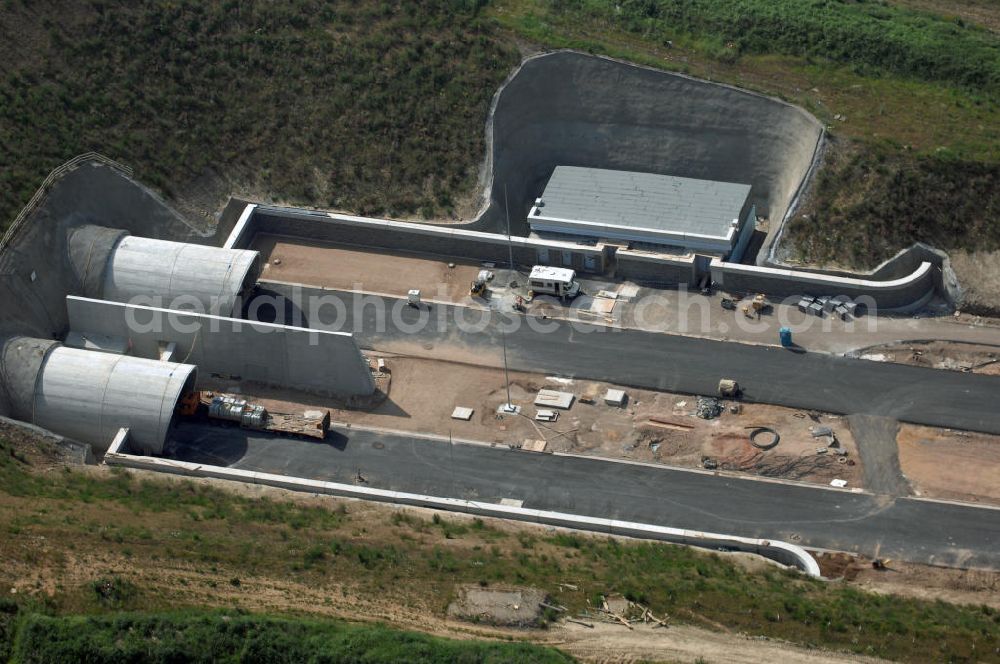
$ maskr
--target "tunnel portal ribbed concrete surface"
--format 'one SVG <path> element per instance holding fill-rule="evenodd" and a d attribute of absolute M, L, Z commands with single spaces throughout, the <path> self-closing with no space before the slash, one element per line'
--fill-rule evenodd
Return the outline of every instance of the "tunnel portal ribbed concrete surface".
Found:
<path fill-rule="evenodd" d="M 527 59 L 498 95 L 487 132 L 493 146 L 485 169 L 489 206 L 473 226 L 479 230 L 505 232 L 505 185 L 509 201 L 513 231 L 526 235 L 525 215 L 557 165 L 582 166 L 752 184 L 751 200 L 760 215 L 770 218 L 773 229 L 781 221 L 810 169 L 823 132 L 822 124 L 804 110 L 776 99 L 719 84 L 580 53 L 563 51 Z"/>
<path fill-rule="evenodd" d="M 258 255 L 256 251 L 219 248 L 138 237 L 129 236 L 120 240 L 111 254 L 105 275 L 102 298 L 119 302 L 130 302 L 135 298 L 145 298 L 140 304 L 182 309 L 197 309 L 201 312 L 225 316 L 231 316 L 238 296 L 256 281 L 259 271 Z"/>
<path fill-rule="evenodd" d="M 3 412 L 17 419 L 28 422 L 32 421 L 35 386 L 42 365 L 49 351 L 54 347 L 59 345 L 57 341 L 18 336 L 3 339 L 0 355 L 0 392 Z"/>
<path fill-rule="evenodd" d="M 67 242 L 70 265 L 85 297 L 101 297 L 110 256 L 120 241 L 129 234 L 128 231 L 89 224 L 71 228 L 68 232 Z"/>
<path fill-rule="evenodd" d="M 32 423 L 67 437 L 92 445 L 96 451 L 106 449 L 119 429 L 125 427 L 130 429 L 131 446 L 146 453 L 160 453 L 173 421 L 176 404 L 184 392 L 194 388 L 197 374 L 196 366 L 56 346 L 50 349 L 42 362 L 33 390 Z"/>

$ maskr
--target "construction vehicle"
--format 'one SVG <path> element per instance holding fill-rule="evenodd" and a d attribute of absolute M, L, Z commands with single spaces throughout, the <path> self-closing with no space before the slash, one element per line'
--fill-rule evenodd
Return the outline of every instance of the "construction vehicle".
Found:
<path fill-rule="evenodd" d="M 533 294 L 548 294 L 561 298 L 572 299 L 581 293 L 579 283 L 575 280 L 576 274 L 573 269 L 536 265 L 532 269 L 529 278 L 530 289 Z"/>
<path fill-rule="evenodd" d="M 764 294 L 756 294 L 749 304 L 742 307 L 742 311 L 747 318 L 755 318 L 759 319 L 762 313 L 766 312 L 769 307 L 769 305 Z"/>
<path fill-rule="evenodd" d="M 718 386 L 718 392 L 721 397 L 726 398 L 738 398 L 741 393 L 741 389 L 737 381 L 730 379 L 721 379 Z"/>
<path fill-rule="evenodd" d="M 202 420 L 218 423 L 234 423 L 245 429 L 303 436 L 322 440 L 326 438 L 330 424 L 330 412 L 325 411 L 317 417 L 280 413 L 271 413 L 259 404 L 254 404 L 238 396 L 208 391 L 193 391 L 182 396 L 177 407 L 177 416 L 193 420 Z"/>
<path fill-rule="evenodd" d="M 494 275 L 490 270 L 483 269 L 478 272 L 477 277 L 473 281 L 470 288 L 470 295 L 475 296 L 488 297 L 488 291 L 487 284 L 493 279 Z"/>

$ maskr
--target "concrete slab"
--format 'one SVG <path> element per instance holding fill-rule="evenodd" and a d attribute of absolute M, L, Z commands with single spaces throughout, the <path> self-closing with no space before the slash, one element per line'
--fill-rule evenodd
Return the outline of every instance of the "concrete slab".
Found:
<path fill-rule="evenodd" d="M 564 392 L 553 390 L 544 389 L 539 391 L 534 402 L 535 406 L 540 406 L 548 408 L 555 408 L 567 410 L 572 406 L 575 396 L 571 393 Z"/>
<path fill-rule="evenodd" d="M 593 299 L 589 308 L 591 312 L 598 314 L 605 315 L 611 314 L 617 302 L 613 299 L 598 297 Z"/>
<path fill-rule="evenodd" d="M 616 389 L 608 389 L 604 396 L 604 402 L 608 405 L 619 407 L 624 406 L 626 399 L 626 394 L 624 390 Z"/>
<path fill-rule="evenodd" d="M 471 420 L 473 413 L 474 413 L 474 409 L 466 407 L 456 407 L 451 414 L 451 418 L 459 420 L 467 421 Z"/>

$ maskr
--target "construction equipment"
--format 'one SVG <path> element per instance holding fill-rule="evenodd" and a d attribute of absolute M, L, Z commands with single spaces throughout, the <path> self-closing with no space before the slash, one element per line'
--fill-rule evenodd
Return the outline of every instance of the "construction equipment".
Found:
<path fill-rule="evenodd" d="M 493 279 L 494 275 L 490 270 L 483 269 L 478 272 L 477 276 L 473 281 L 470 288 L 470 294 L 474 296 L 488 297 L 488 291 L 487 284 Z"/>
<path fill-rule="evenodd" d="M 326 438 L 330 423 L 330 414 L 328 409 L 315 417 L 282 413 L 270 413 L 262 405 L 252 403 L 239 396 L 208 391 L 195 391 L 183 395 L 179 401 L 176 411 L 178 416 L 194 420 L 202 420 L 219 423 L 228 422 L 247 429 L 303 436 L 322 440 Z"/>
<path fill-rule="evenodd" d="M 749 318 L 760 318 L 761 314 L 765 312 L 769 307 L 769 305 L 764 294 L 756 294 L 748 305 L 743 306 L 742 310 L 745 316 Z"/>
<path fill-rule="evenodd" d="M 730 379 L 721 379 L 718 386 L 718 392 L 721 397 L 726 398 L 738 398 L 741 393 L 741 389 L 737 381 Z"/>

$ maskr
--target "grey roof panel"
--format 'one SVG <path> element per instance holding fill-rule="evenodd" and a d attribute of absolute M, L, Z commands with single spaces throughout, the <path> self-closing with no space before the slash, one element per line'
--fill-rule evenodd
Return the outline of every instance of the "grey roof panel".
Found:
<path fill-rule="evenodd" d="M 751 185 L 703 180 L 664 175 L 557 165 L 542 195 L 541 217 L 617 226 L 627 229 L 649 229 L 682 233 L 692 233 L 714 237 L 726 237 L 733 220 L 738 218 L 751 190 Z"/>

